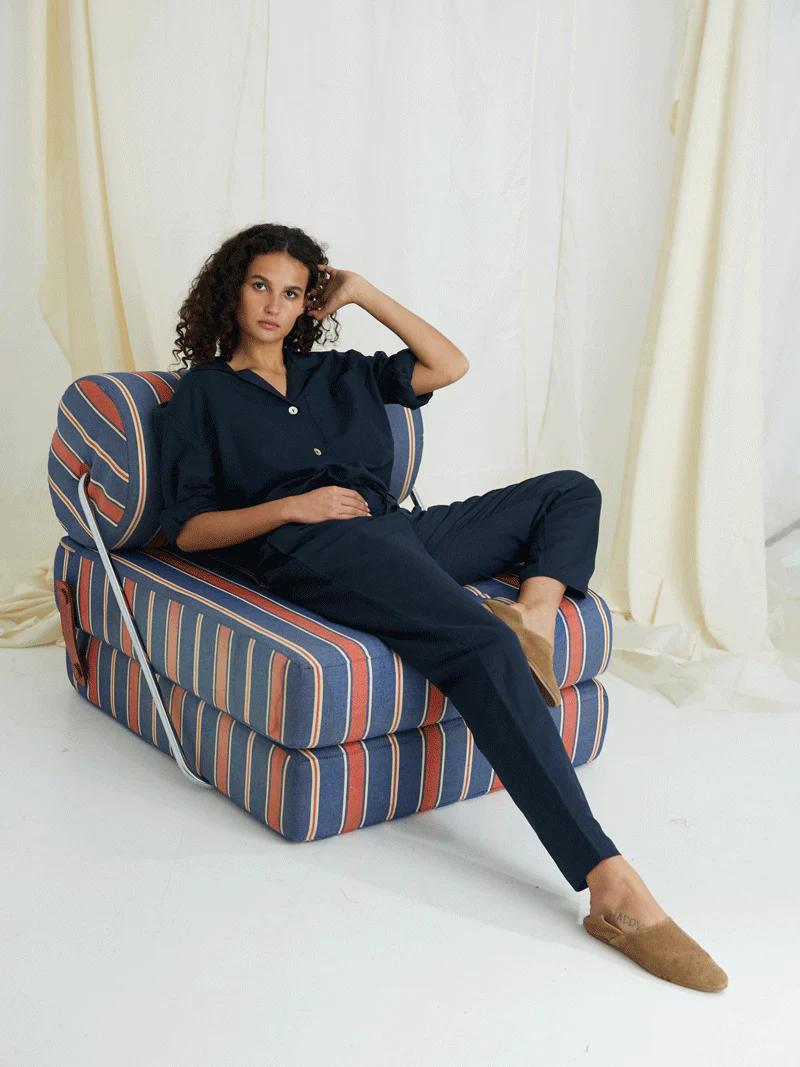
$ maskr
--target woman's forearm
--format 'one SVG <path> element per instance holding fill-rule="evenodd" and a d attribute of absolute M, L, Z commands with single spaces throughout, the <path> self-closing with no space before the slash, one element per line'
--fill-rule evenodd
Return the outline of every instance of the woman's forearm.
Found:
<path fill-rule="evenodd" d="M 176 544 L 181 551 L 190 552 L 204 551 L 240 543 L 268 532 L 287 522 L 293 521 L 293 496 L 288 496 L 244 508 L 204 512 L 193 516 L 184 523 L 176 540 Z"/>
<path fill-rule="evenodd" d="M 456 380 L 464 374 L 469 365 L 467 358 L 452 342 L 433 326 L 359 275 L 355 281 L 352 302 L 357 304 L 399 336 L 421 364 L 441 377 L 442 384 Z"/>

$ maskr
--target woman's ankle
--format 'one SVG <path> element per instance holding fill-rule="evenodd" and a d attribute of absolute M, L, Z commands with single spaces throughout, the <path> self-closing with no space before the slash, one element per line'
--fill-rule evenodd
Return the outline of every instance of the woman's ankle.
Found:
<path fill-rule="evenodd" d="M 603 860 L 585 876 L 590 890 L 590 914 L 603 914 L 610 918 L 623 929 L 651 924 L 664 918 L 666 914 L 633 867 L 622 856 L 613 856 Z"/>
<path fill-rule="evenodd" d="M 624 857 L 620 855 L 615 855 L 601 860 L 595 867 L 586 874 L 587 887 L 591 890 L 597 890 L 605 887 L 622 886 L 626 883 L 631 882 L 636 872 Z"/>

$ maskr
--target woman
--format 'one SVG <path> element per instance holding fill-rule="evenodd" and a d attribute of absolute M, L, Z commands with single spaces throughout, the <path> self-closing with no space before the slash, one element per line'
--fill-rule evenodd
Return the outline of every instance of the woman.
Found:
<path fill-rule="evenodd" d="M 585 597 L 594 564 L 602 496 L 595 482 L 577 470 L 555 471 L 446 505 L 406 511 L 389 492 L 394 447 L 385 403 L 419 407 L 467 373 L 468 360 L 445 336 L 356 273 L 330 266 L 321 246 L 298 228 L 264 223 L 235 234 L 207 259 L 181 309 L 176 352 L 191 366 L 163 411 L 161 528 L 169 541 L 187 553 L 213 549 L 244 568 L 276 594 L 327 618 L 377 635 L 451 698 L 490 763 L 574 890 L 591 892 L 587 931 L 664 979 L 708 992 L 724 988 L 728 979 L 711 958 L 661 909 L 643 882 L 594 818 L 547 706 L 561 702 L 552 667 L 554 628 L 562 596 Z M 310 350 L 324 335 L 324 322 L 349 302 L 357 304 L 402 338 L 407 347 L 394 354 Z M 475 598 L 463 585 L 513 567 L 520 576 L 518 604 Z"/>

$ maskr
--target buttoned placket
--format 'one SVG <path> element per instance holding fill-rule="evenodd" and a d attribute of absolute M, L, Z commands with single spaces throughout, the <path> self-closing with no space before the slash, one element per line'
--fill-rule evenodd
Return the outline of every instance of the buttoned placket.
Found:
<path fill-rule="evenodd" d="M 286 404 L 289 415 L 293 416 L 299 413 L 298 405 L 289 402 L 295 399 L 294 382 L 296 370 L 291 357 L 286 363 L 287 390 L 285 396 L 270 383 L 249 368 L 238 371 L 232 368 L 228 368 L 231 372 L 260 387 L 267 390 Z M 322 449 L 315 445 L 312 452 L 318 457 L 323 454 Z M 309 410 L 308 414 L 320 433 L 320 440 L 323 435 Z"/>

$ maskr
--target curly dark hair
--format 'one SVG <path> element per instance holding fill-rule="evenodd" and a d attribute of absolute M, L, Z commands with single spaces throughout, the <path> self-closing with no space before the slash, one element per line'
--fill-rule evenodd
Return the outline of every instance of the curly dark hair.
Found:
<path fill-rule="evenodd" d="M 217 354 L 217 345 L 221 357 L 229 361 L 238 343 L 240 331 L 236 318 L 241 288 L 249 266 L 254 257 L 264 253 L 284 252 L 303 263 L 309 270 L 308 291 L 318 290 L 321 304 L 324 282 L 320 285 L 317 263 L 328 263 L 324 247 L 299 228 L 272 223 L 255 224 L 228 238 L 206 260 L 191 285 L 190 290 L 180 309 L 176 345 L 172 352 L 185 365 L 195 366 L 213 361 Z M 337 341 L 340 324 L 334 314 L 321 321 L 303 312 L 285 341 L 302 352 L 308 352 L 316 341 Z M 335 324 L 332 336 L 326 336 L 325 324 L 330 319 Z"/>

